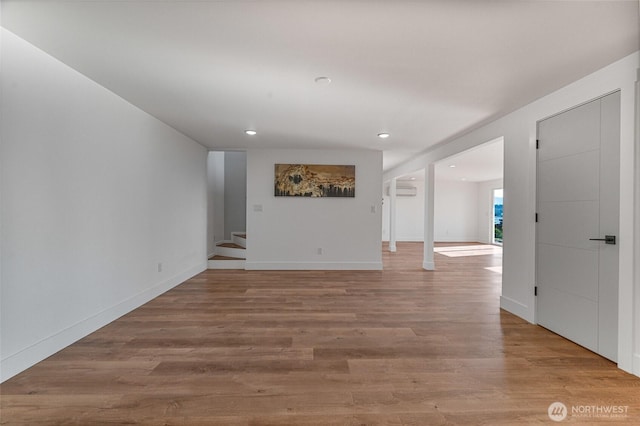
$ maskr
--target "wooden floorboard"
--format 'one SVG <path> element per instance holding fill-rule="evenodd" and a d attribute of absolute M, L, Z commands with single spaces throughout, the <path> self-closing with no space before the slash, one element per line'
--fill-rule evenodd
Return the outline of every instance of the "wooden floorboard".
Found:
<path fill-rule="evenodd" d="M 501 274 L 489 269 L 501 266 L 499 249 L 474 247 L 465 256 L 436 253 L 437 271 L 422 271 L 422 244 L 400 242 L 396 253 L 383 252 L 384 271 L 244 271 L 208 270 L 0 385 L 0 423 L 29 425 L 78 424 L 223 425 L 479 425 L 553 424 L 546 413 L 551 402 L 561 401 L 571 410 L 573 406 L 605 406 L 628 407 L 624 417 L 610 418 L 568 416 L 566 424 L 640 424 L 640 379 L 619 370 L 613 363 L 542 328 L 530 324 L 499 309 Z"/>

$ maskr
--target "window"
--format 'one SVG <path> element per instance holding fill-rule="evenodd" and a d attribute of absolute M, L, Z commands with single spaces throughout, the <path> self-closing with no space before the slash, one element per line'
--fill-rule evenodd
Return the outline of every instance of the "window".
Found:
<path fill-rule="evenodd" d="M 503 189 L 493 189 L 493 224 L 494 222 L 493 243 L 496 244 L 501 245 L 503 241 Z"/>

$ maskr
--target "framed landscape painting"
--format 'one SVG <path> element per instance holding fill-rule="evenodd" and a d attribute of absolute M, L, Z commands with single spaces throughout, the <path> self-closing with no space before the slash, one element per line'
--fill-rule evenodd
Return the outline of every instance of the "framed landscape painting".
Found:
<path fill-rule="evenodd" d="M 355 165 L 320 165 L 298 164 L 275 164 L 275 177 L 274 181 L 275 189 L 275 196 L 314 197 L 355 197 Z"/>

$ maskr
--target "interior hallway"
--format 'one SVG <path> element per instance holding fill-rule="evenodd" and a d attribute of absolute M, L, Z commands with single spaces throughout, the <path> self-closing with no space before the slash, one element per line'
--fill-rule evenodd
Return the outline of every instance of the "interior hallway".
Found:
<path fill-rule="evenodd" d="M 500 267 L 500 253 L 482 254 L 478 247 L 471 248 L 472 256 L 449 256 L 436 252 L 437 271 L 422 271 L 422 243 L 398 243 L 398 253 L 383 252 L 385 271 L 206 271 L 2 384 L 0 424 L 86 424 L 123 423 L 179 425 L 200 424 L 240 425 L 269 424 L 303 425 L 444 424 L 513 424 L 550 422 L 546 409 L 557 400 L 567 405 L 606 405 L 629 406 L 625 423 L 640 418 L 640 379 L 617 369 L 614 364 L 562 338 L 499 309 L 500 275 L 494 268 Z M 604 419 L 574 418 L 573 422 L 585 423 Z"/>

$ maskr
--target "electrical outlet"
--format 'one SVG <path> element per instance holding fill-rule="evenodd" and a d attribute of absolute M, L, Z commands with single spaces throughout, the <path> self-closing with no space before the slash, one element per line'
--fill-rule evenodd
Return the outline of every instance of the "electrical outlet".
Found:
<path fill-rule="evenodd" d="M 318 255 L 322 255 L 323 253 L 323 248 L 317 248 L 317 253 Z"/>
<path fill-rule="evenodd" d="M 162 272 L 163 265 L 162 262 L 159 262 L 157 266 L 157 268 L 158 272 Z"/>

